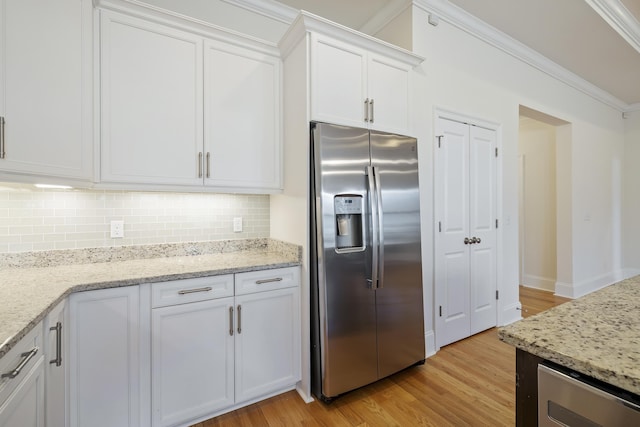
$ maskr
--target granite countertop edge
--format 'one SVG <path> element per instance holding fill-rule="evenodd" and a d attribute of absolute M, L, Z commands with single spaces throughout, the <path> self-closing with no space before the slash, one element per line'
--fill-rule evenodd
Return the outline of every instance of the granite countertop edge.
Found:
<path fill-rule="evenodd" d="M 640 332 L 636 326 L 639 320 L 637 308 L 640 303 L 640 276 L 636 276 L 621 281 L 589 294 L 498 329 L 498 338 L 504 342 L 524 351 L 640 396 Z"/>
<path fill-rule="evenodd" d="M 132 277 L 122 272 L 122 278 L 90 278 L 85 281 L 81 279 L 75 280 L 71 283 L 58 285 L 59 290 L 46 298 L 46 307 L 26 319 L 20 319 L 15 322 L 20 325 L 12 329 L 14 333 L 0 335 L 0 360 L 4 357 L 17 343 L 44 319 L 50 311 L 71 294 L 79 292 L 120 287 L 135 286 L 146 283 L 162 282 L 263 270 L 301 266 L 301 251 L 297 245 L 278 242 L 274 245 L 264 245 L 265 239 L 261 239 L 257 248 L 244 247 L 222 253 L 200 253 L 193 255 L 187 255 L 148 257 L 126 261 L 122 260 L 83 264 L 74 263 L 59 265 L 47 265 L 40 267 L 29 265 L 23 269 L 14 264 L 4 271 L 0 285 L 6 285 L 11 279 L 12 273 L 31 272 L 39 269 L 38 275 L 53 272 L 63 272 L 68 269 L 100 266 L 118 270 L 119 266 L 132 262 L 155 261 L 161 263 L 158 274 L 142 274 Z M 212 261 L 219 257 L 231 257 L 236 257 L 240 260 L 235 266 L 211 267 Z M 189 271 L 168 272 L 174 263 L 176 270 L 185 269 L 179 263 L 186 260 L 193 263 L 186 267 Z M 201 268 L 196 265 L 198 257 L 205 257 L 209 262 Z M 17 280 L 19 286 L 21 281 Z"/>

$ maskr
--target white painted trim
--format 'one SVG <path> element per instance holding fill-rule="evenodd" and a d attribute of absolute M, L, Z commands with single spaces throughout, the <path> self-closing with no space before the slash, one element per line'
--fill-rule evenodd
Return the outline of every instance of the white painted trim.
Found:
<path fill-rule="evenodd" d="M 609 25 L 635 49 L 640 53 L 640 24 L 633 14 L 632 15 L 620 0 L 585 0 L 587 4 L 593 8 Z"/>
<path fill-rule="evenodd" d="M 271 19 L 287 24 L 287 25 L 292 23 L 298 14 L 298 10 L 282 3 L 272 0 L 220 0 L 226 3 L 245 9 Z"/>
<path fill-rule="evenodd" d="M 301 382 L 297 382 L 299 383 L 296 386 L 296 390 L 299 395 L 303 400 L 306 403 L 310 403 L 314 401 L 315 400 L 311 394 L 307 394 L 306 390 L 303 389 Z"/>
<path fill-rule="evenodd" d="M 631 112 L 640 111 L 640 103 L 636 103 L 634 104 L 630 104 L 625 111 L 626 112 Z"/>
<path fill-rule="evenodd" d="M 534 275 L 527 274 L 523 274 L 523 277 L 521 283 L 524 286 L 531 288 L 537 289 L 541 289 L 547 291 L 554 292 L 555 290 L 556 280 L 552 278 L 542 277 Z"/>
<path fill-rule="evenodd" d="M 536 51 L 493 27 L 446 0 L 414 0 L 414 5 L 428 13 L 434 14 L 444 21 L 464 31 L 498 49 L 522 61 L 548 75 L 582 92 L 603 103 L 620 111 L 625 111 L 629 108 L 628 104 L 557 64 Z"/>
<path fill-rule="evenodd" d="M 368 34 L 375 34 L 381 30 L 386 26 L 394 19 L 412 5 L 412 0 L 401 0 L 399 1 L 390 1 L 369 20 L 369 21 L 359 28 L 359 31 Z"/>
<path fill-rule="evenodd" d="M 426 356 L 427 358 L 432 356 L 436 354 L 438 348 L 436 348 L 435 334 L 433 330 L 430 330 L 425 332 L 425 346 Z"/>
<path fill-rule="evenodd" d="M 210 38 L 254 50 L 268 55 L 279 56 L 279 50 L 276 43 L 268 41 L 187 16 L 182 14 L 148 4 L 138 0 L 93 0 L 96 8 L 119 12 L 184 31 L 204 37 Z"/>
<path fill-rule="evenodd" d="M 401 62 L 409 65 L 415 67 L 423 62 L 425 58 L 407 50 L 331 21 L 322 17 L 315 15 L 305 11 L 299 11 L 301 12 L 282 38 L 279 44 L 282 56 L 285 58 L 301 38 L 301 34 L 313 32 L 327 36 L 366 50 Z"/>
<path fill-rule="evenodd" d="M 556 282 L 555 295 L 570 298 L 578 298 L 630 277 L 638 273 L 638 270 L 632 269 L 623 269 L 604 274 L 581 282 L 570 284 L 571 283 Z"/>
<path fill-rule="evenodd" d="M 518 302 L 504 307 L 501 316 L 502 321 L 497 326 L 504 326 L 522 319 L 521 312 L 522 314 L 522 307 L 520 302 Z"/>

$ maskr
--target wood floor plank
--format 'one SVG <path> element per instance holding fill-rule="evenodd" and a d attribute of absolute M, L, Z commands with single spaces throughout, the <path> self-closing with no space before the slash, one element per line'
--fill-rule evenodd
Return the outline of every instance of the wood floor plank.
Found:
<path fill-rule="evenodd" d="M 346 394 L 329 404 L 318 401 L 306 404 L 292 391 L 198 424 L 191 427 L 264 426 L 355 427 L 398 426 L 512 426 L 515 420 L 515 348 L 498 341 L 497 330 L 493 328 L 444 347 L 435 355 L 429 358 L 424 365 L 413 367 L 370 385 Z M 520 286 L 520 298 L 524 318 L 569 300 L 556 296 L 552 293 Z"/>

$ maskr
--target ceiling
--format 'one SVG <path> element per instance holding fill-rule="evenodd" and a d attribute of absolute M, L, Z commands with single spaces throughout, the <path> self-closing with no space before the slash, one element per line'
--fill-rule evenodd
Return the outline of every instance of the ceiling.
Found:
<path fill-rule="evenodd" d="M 640 0 L 449 0 L 449 2 L 530 48 L 593 85 L 615 99 L 613 103 L 623 110 L 640 109 Z M 349 27 L 363 31 L 374 16 L 385 13 L 396 13 L 408 0 L 278 0 L 282 3 L 297 9 L 303 9 Z M 446 0 L 439 0 L 435 3 L 446 3 Z"/>

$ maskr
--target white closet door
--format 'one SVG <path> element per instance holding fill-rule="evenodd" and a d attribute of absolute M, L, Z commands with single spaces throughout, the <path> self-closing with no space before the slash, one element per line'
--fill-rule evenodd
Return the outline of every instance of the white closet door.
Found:
<path fill-rule="evenodd" d="M 435 312 L 438 320 L 437 338 L 438 346 L 442 346 L 466 337 L 470 335 L 469 304 L 470 295 L 469 290 L 469 245 L 464 244 L 464 239 L 469 237 L 469 126 L 465 124 L 443 119 L 439 120 L 440 129 L 438 133 L 440 146 L 437 150 L 435 167 L 438 184 L 436 186 L 436 217 L 440 223 L 437 231 L 435 273 L 437 292 L 436 301 L 439 306 Z"/>
<path fill-rule="evenodd" d="M 473 334 L 495 326 L 497 321 L 496 304 L 496 229 L 495 225 L 496 213 L 496 172 L 495 163 L 496 131 L 470 126 L 470 162 L 469 166 L 470 214 L 470 236 L 476 238 L 476 243 L 468 245 L 470 252 L 470 273 L 469 277 L 470 291 L 470 330 Z"/>
<path fill-rule="evenodd" d="M 443 346 L 494 326 L 497 320 L 496 303 L 496 192 L 496 131 L 440 118 L 437 122 L 438 143 L 435 159 L 435 211 L 437 223 L 435 250 L 436 334 L 437 346 Z"/>

